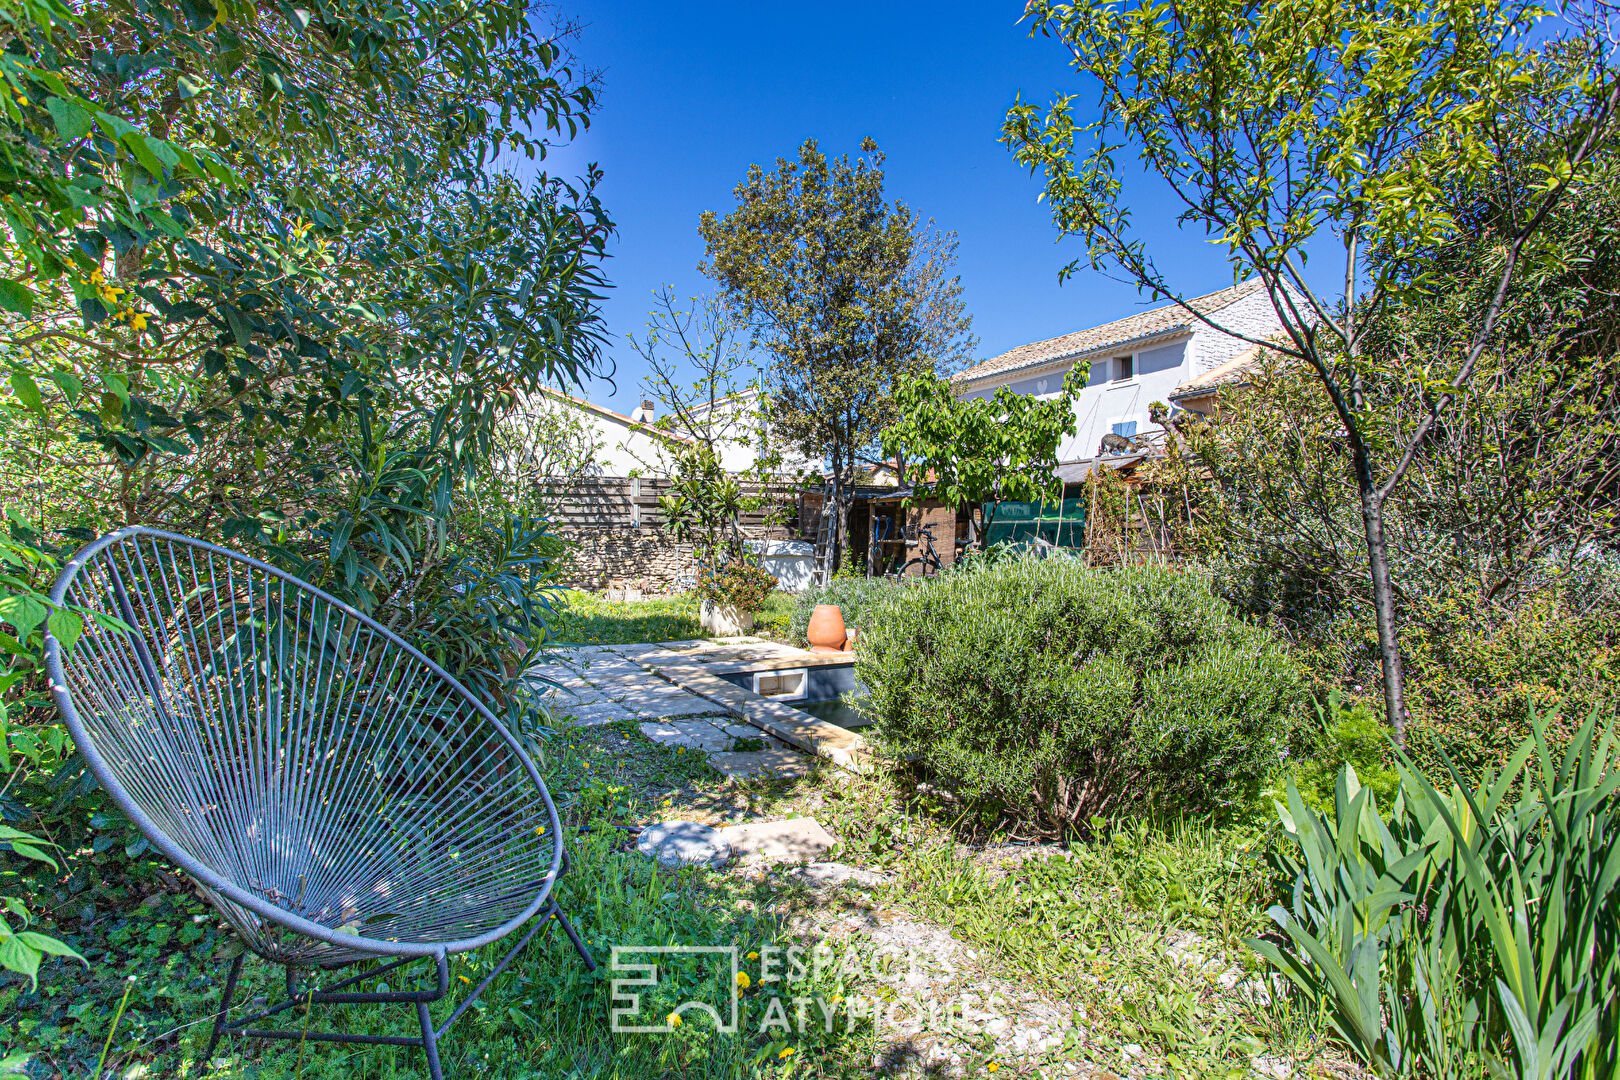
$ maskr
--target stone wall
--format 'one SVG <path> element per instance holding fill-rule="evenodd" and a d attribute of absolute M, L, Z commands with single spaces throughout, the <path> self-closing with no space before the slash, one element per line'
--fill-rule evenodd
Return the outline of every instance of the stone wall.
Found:
<path fill-rule="evenodd" d="M 681 591 L 688 587 L 695 574 L 695 564 L 692 544 L 675 544 L 660 528 L 626 526 L 605 528 L 559 529 L 556 534 L 572 543 L 560 571 L 560 580 L 571 587 L 594 590 L 632 588 L 655 593 Z"/>
<path fill-rule="evenodd" d="M 668 593 L 688 589 L 697 573 L 693 545 L 673 542 L 659 526 L 555 527 L 555 535 L 572 543 L 560 569 L 559 580 L 570 587 L 593 590 L 636 588 L 645 593 Z M 784 528 L 744 527 L 743 533 L 750 538 L 779 538 L 787 534 Z"/>

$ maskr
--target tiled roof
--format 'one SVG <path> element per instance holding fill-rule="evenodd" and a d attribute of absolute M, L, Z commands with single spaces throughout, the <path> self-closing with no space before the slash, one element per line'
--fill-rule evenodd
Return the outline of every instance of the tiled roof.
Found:
<path fill-rule="evenodd" d="M 1193 329 L 1195 318 L 1181 305 L 1171 304 L 1141 312 L 1100 326 L 1017 347 L 972 367 L 956 376 L 956 380 L 971 380 L 1010 372 L 1144 338 Z M 1259 279 L 1251 279 L 1237 285 L 1188 300 L 1187 305 L 1200 314 L 1211 315 L 1245 297 L 1260 287 Z"/>
<path fill-rule="evenodd" d="M 546 395 L 581 409 L 587 410 L 632 429 L 644 430 L 647 434 L 674 441 L 692 444 L 695 440 L 671 431 L 665 431 L 607 408 L 547 386 L 542 386 L 541 390 Z"/>
<path fill-rule="evenodd" d="M 1202 374 L 1179 385 L 1174 392 L 1173 396 L 1194 394 L 1214 389 L 1220 386 L 1239 381 L 1259 363 L 1264 353 L 1270 350 L 1263 346 L 1256 345 Z"/>

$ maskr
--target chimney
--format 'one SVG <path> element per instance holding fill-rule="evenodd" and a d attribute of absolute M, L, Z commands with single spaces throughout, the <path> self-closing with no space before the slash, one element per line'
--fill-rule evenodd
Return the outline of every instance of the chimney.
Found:
<path fill-rule="evenodd" d="M 655 415 L 655 402 L 650 399 L 644 399 L 641 404 L 641 411 L 640 420 L 644 423 L 650 424 L 654 421 Z"/>

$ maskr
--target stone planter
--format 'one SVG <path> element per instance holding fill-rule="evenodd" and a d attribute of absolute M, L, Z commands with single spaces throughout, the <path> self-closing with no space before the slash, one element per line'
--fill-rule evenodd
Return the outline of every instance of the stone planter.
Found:
<path fill-rule="evenodd" d="M 711 600 L 703 599 L 700 603 L 700 623 L 705 630 L 717 636 L 736 636 L 745 634 L 752 630 L 754 625 L 754 613 L 742 611 L 732 605 L 723 605 Z"/>

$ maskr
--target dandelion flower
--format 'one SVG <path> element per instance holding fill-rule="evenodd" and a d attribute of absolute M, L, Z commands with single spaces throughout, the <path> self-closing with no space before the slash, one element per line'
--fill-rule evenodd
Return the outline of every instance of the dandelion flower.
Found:
<path fill-rule="evenodd" d="M 754 960 L 759 958 L 759 953 L 756 951 L 750 951 L 746 954 L 748 959 Z"/>
<path fill-rule="evenodd" d="M 999 1068 L 999 1064 L 992 1062 L 987 1065 L 987 1071 L 991 1073 L 997 1072 Z"/>
<path fill-rule="evenodd" d="M 458 975 L 458 979 L 464 983 L 470 984 L 470 979 L 465 975 Z"/>
<path fill-rule="evenodd" d="M 784 1047 L 778 1054 L 779 1059 L 786 1059 L 793 1055 L 795 1051 L 793 1047 Z"/>
<path fill-rule="evenodd" d="M 751 984 L 751 979 L 747 973 L 739 971 L 736 975 L 736 981 L 738 986 L 743 989 L 747 989 Z"/>
<path fill-rule="evenodd" d="M 666 1018 L 666 1022 L 671 1028 L 680 1026 L 683 1022 L 682 1018 L 678 1013 L 672 1012 Z"/>

